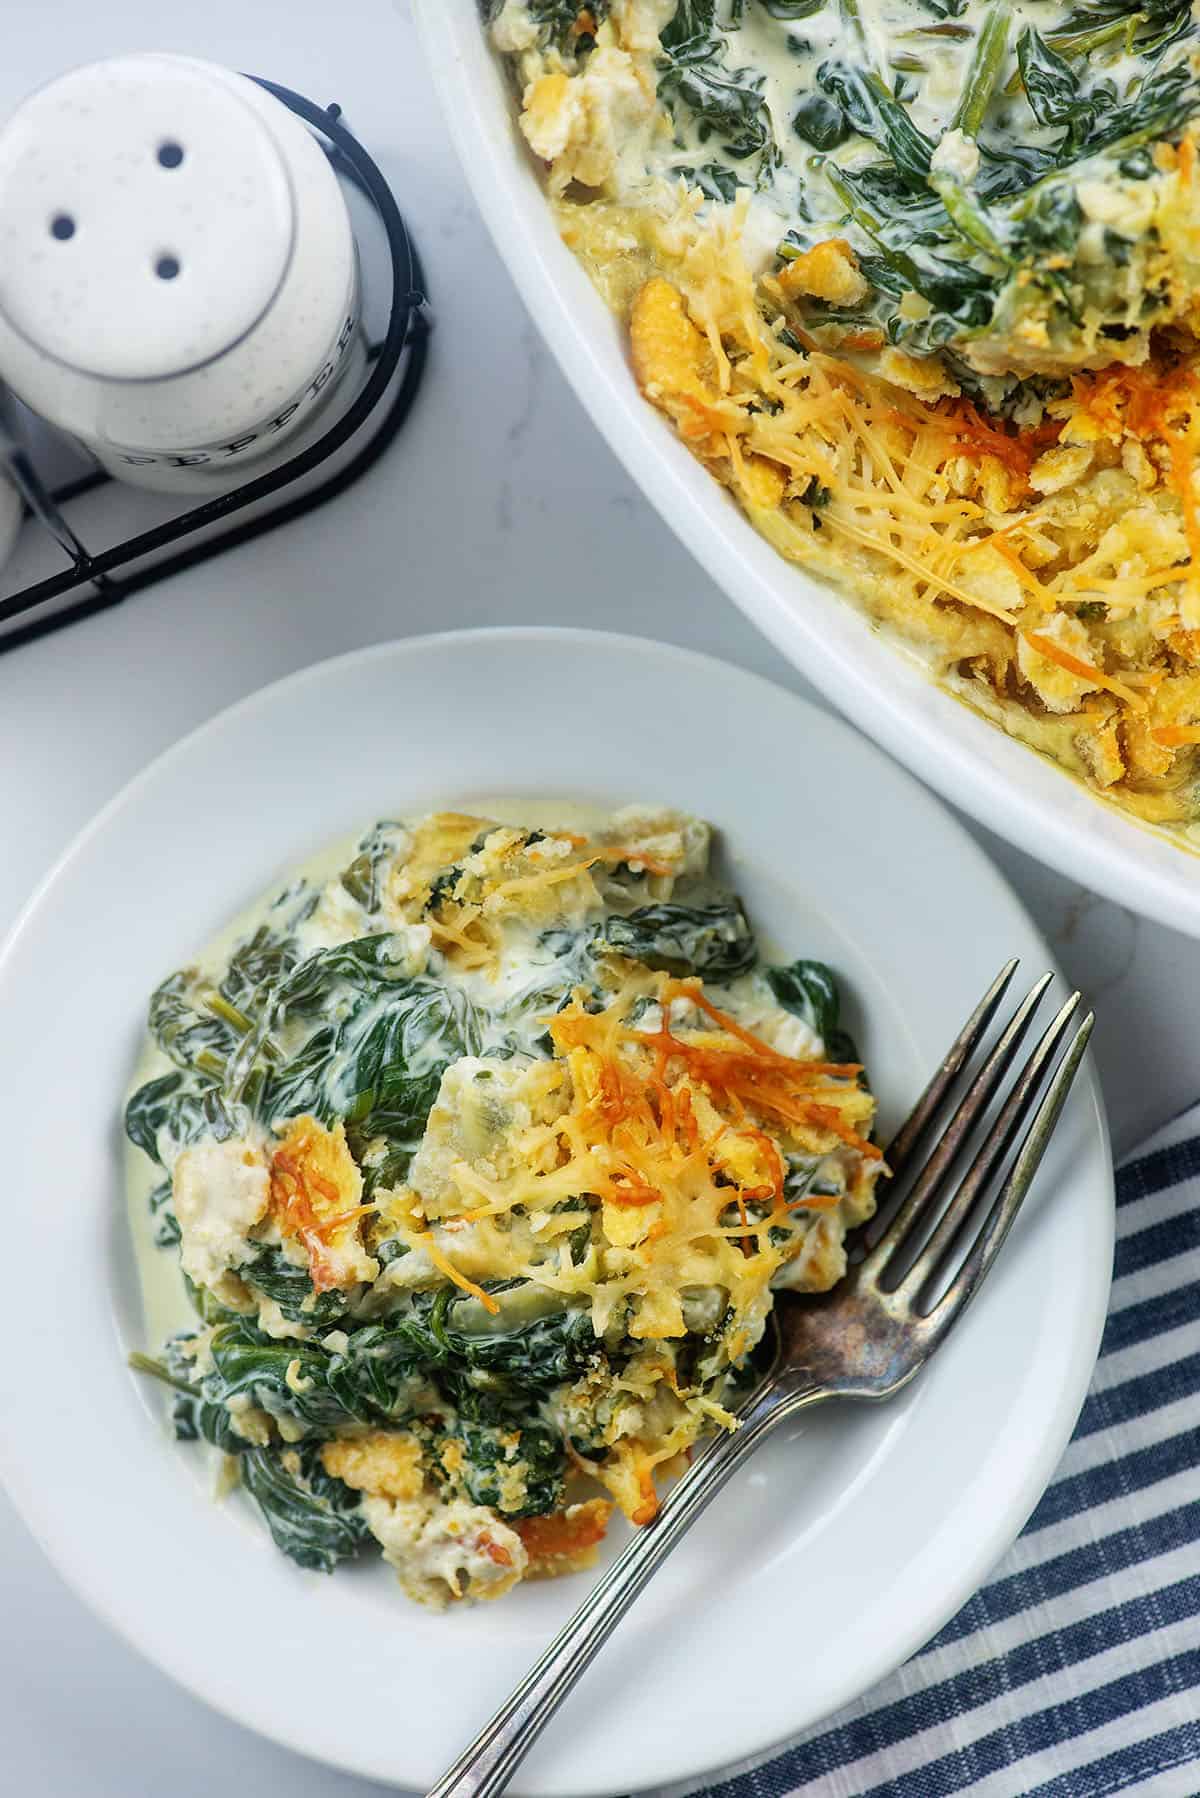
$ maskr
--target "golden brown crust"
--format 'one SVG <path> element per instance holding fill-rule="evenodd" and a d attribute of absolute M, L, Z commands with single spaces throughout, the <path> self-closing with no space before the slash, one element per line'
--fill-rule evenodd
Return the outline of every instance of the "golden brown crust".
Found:
<path fill-rule="evenodd" d="M 529 1557 L 525 1578 L 552 1578 L 586 1569 L 596 1562 L 599 1545 L 605 1537 L 613 1506 L 603 1499 L 594 1499 L 573 1505 L 563 1511 L 519 1520 L 515 1526 Z"/>
<path fill-rule="evenodd" d="M 424 1485 L 421 1448 L 416 1438 L 408 1434 L 380 1430 L 357 1437 L 329 1440 L 321 1449 L 321 1458 L 326 1472 L 357 1491 L 398 1501 L 414 1500 L 421 1495 Z"/>

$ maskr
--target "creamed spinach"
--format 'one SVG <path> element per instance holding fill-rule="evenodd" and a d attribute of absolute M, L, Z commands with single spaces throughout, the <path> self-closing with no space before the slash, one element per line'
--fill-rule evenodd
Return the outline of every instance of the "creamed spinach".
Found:
<path fill-rule="evenodd" d="M 217 952 L 167 977 L 149 1001 L 151 1051 L 124 1117 L 131 1144 L 157 1168 L 150 1200 L 156 1242 L 178 1259 L 196 1323 L 135 1364 L 172 1389 L 175 1433 L 221 1451 L 281 1548 L 303 1567 L 327 1570 L 368 1546 L 382 1549 L 412 1596 L 431 1603 L 500 1592 L 530 1571 L 567 1572 L 595 1553 L 613 1499 L 637 1522 L 654 1515 L 656 1483 L 704 1429 L 727 1424 L 778 1283 L 819 1290 L 841 1273 L 845 1229 L 869 1214 L 879 1158 L 869 1138 L 873 1103 L 841 1021 L 837 983 L 819 962 L 764 967 L 742 903 L 708 876 L 708 827 L 676 814 L 631 807 L 582 831 L 505 825 L 453 812 L 375 826 L 327 880 L 296 879 Z"/>

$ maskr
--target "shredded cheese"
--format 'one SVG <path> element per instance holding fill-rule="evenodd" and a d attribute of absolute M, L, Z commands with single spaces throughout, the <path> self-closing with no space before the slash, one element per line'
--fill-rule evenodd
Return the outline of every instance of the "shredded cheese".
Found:
<path fill-rule="evenodd" d="M 518 1104 L 502 1141 L 490 1137 L 478 1161 L 460 1153 L 438 1163 L 441 1184 L 431 1196 L 401 1193 L 388 1228 L 400 1228 L 448 1279 L 487 1302 L 474 1273 L 503 1271 L 591 1301 L 598 1333 L 617 1304 L 632 1303 L 631 1332 L 652 1340 L 686 1333 L 677 1294 L 690 1287 L 723 1287 L 736 1311 L 749 1316 L 764 1299 L 773 1273 L 804 1244 L 794 1220 L 838 1208 L 841 1192 L 787 1197 L 788 1154 L 842 1157 L 847 1189 L 860 1204 L 883 1161 L 866 1133 L 874 1103 L 857 1082 L 858 1064 L 800 1060 L 784 1055 L 712 1005 L 697 983 L 635 969 L 601 1011 L 591 1010 L 581 995 L 546 1022 L 561 1075 L 539 1085 L 549 1109 L 540 1120 Z M 602 1251 L 575 1265 L 564 1239 L 592 1209 L 600 1211 Z M 453 1264 L 430 1235 L 430 1222 L 456 1233 Z M 656 1028 L 640 1028 L 637 1020 L 647 1003 L 659 1007 Z"/>
<path fill-rule="evenodd" d="M 1200 670 L 1200 535 L 1200 501 L 1195 474 L 1200 446 L 1200 376 L 1173 343 L 1153 344 L 1149 363 L 1076 375 L 1069 396 L 1046 400 L 1032 426 L 987 417 L 965 396 L 923 398 L 857 363 L 845 338 L 836 356 L 796 322 L 785 282 L 770 275 L 755 283 L 742 252 L 744 202 L 699 218 L 690 193 L 669 222 L 639 222 L 655 273 L 638 293 L 630 316 L 635 368 L 645 395 L 671 417 L 693 451 L 737 495 L 759 530 L 788 558 L 837 577 L 934 660 L 935 669 L 990 715 L 1158 822 L 1195 813 L 1190 759 L 1167 777 L 1153 754 L 1188 744 L 1156 736 L 1180 715 L 1170 687 Z M 1096 692 L 1128 729 L 1108 730 L 1102 757 L 1084 746 L 1094 738 Z M 1062 671 L 1050 702 L 1022 643 Z M 1174 599 L 1187 633 L 1158 622 Z M 1054 642 L 1060 617 L 1070 621 L 1072 646 Z M 749 479 L 751 469 L 774 470 L 774 481 Z M 1063 686 L 1065 672 L 1084 686 Z"/>
<path fill-rule="evenodd" d="M 469 1295 L 476 1298 L 493 1315 L 498 1314 L 500 1308 L 496 1300 L 479 1285 L 462 1273 L 438 1247 L 430 1232 L 418 1233 L 417 1240 L 425 1250 L 434 1266 L 454 1284 Z"/>
<path fill-rule="evenodd" d="M 1025 639 L 1038 653 L 1070 673 L 1120 697 L 1135 710 L 1146 710 L 1146 699 L 1129 686 L 1107 675 L 1092 663 L 1074 655 L 1043 633 L 1026 631 Z"/>
<path fill-rule="evenodd" d="M 362 1203 L 363 1178 L 350 1152 L 342 1123 L 331 1132 L 307 1114 L 294 1120 L 270 1160 L 270 1210 L 285 1238 L 291 1237 L 301 1245 L 308 1258 L 310 1279 L 317 1294 L 372 1279 L 379 1266 L 364 1250 L 360 1238 L 360 1224 L 374 1208 Z"/>

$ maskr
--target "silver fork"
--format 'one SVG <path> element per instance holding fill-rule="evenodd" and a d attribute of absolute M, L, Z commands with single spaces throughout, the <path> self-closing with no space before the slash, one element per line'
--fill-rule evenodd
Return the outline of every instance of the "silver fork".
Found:
<path fill-rule="evenodd" d="M 1095 1020 L 1090 1011 L 1077 1028 L 1048 1085 L 1044 1084 L 1081 999 L 1075 991 L 1057 1013 L 1011 1084 L 969 1165 L 946 1202 L 948 1176 L 967 1140 L 997 1095 L 1053 975 L 1044 974 L 1017 1007 L 961 1098 L 931 1152 L 918 1168 L 918 1151 L 987 1030 L 1018 966 L 1015 959 L 1004 968 L 977 1006 L 886 1153 L 892 1182 L 879 1213 L 859 1234 L 849 1270 L 834 1291 L 816 1298 L 776 1297 L 778 1352 L 771 1368 L 737 1412 L 740 1427 L 709 1442 L 668 1497 L 654 1523 L 638 1532 L 477 1738 L 428 1794 L 428 1798 L 497 1798 L 543 1729 L 663 1560 L 730 1477 L 772 1431 L 807 1407 L 833 1397 L 877 1401 L 891 1397 L 912 1379 L 963 1312 L 992 1267 L 1033 1179 L 1082 1060 Z M 1017 1151 L 1002 1184 L 989 1201 L 991 1185 L 1015 1146 Z M 893 1198 L 916 1168 L 915 1176 L 898 1206 Z M 1018 1133 L 1036 1103 L 1034 1114 L 1018 1145 Z"/>

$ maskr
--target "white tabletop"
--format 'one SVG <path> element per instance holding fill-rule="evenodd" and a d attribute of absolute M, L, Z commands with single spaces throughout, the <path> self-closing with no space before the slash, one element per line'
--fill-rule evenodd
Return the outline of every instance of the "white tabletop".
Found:
<path fill-rule="evenodd" d="M 336 99 L 393 184 L 426 262 L 437 327 L 425 389 L 406 431 L 374 473 L 324 511 L 132 600 L 119 610 L 0 659 L 0 932 L 79 827 L 134 773 L 177 736 L 267 680 L 337 652 L 402 634 L 496 622 L 564 622 L 657 636 L 720 655 L 806 692 L 805 683 L 735 611 L 643 501 L 591 426 L 535 335 L 481 227 L 435 107 L 406 1 L 206 0 L 202 8 L 167 7 L 144 0 L 5 0 L 0 111 L 66 66 L 123 50 L 162 49 L 201 55 L 284 82 L 323 104 Z M 215 1790 L 274 1798 L 358 1798 L 383 1789 L 312 1766 L 206 1711 L 107 1631 L 63 1586 L 0 1496 L 0 1721 L 5 1789 L 29 1798 L 204 1798 Z M 1200 1077 L 1190 996 L 1200 991 L 1200 945 L 1137 918 L 978 832 L 1020 892 L 1071 976 L 1100 1010 L 1096 1046 L 1118 1151 L 1197 1097 Z"/>

